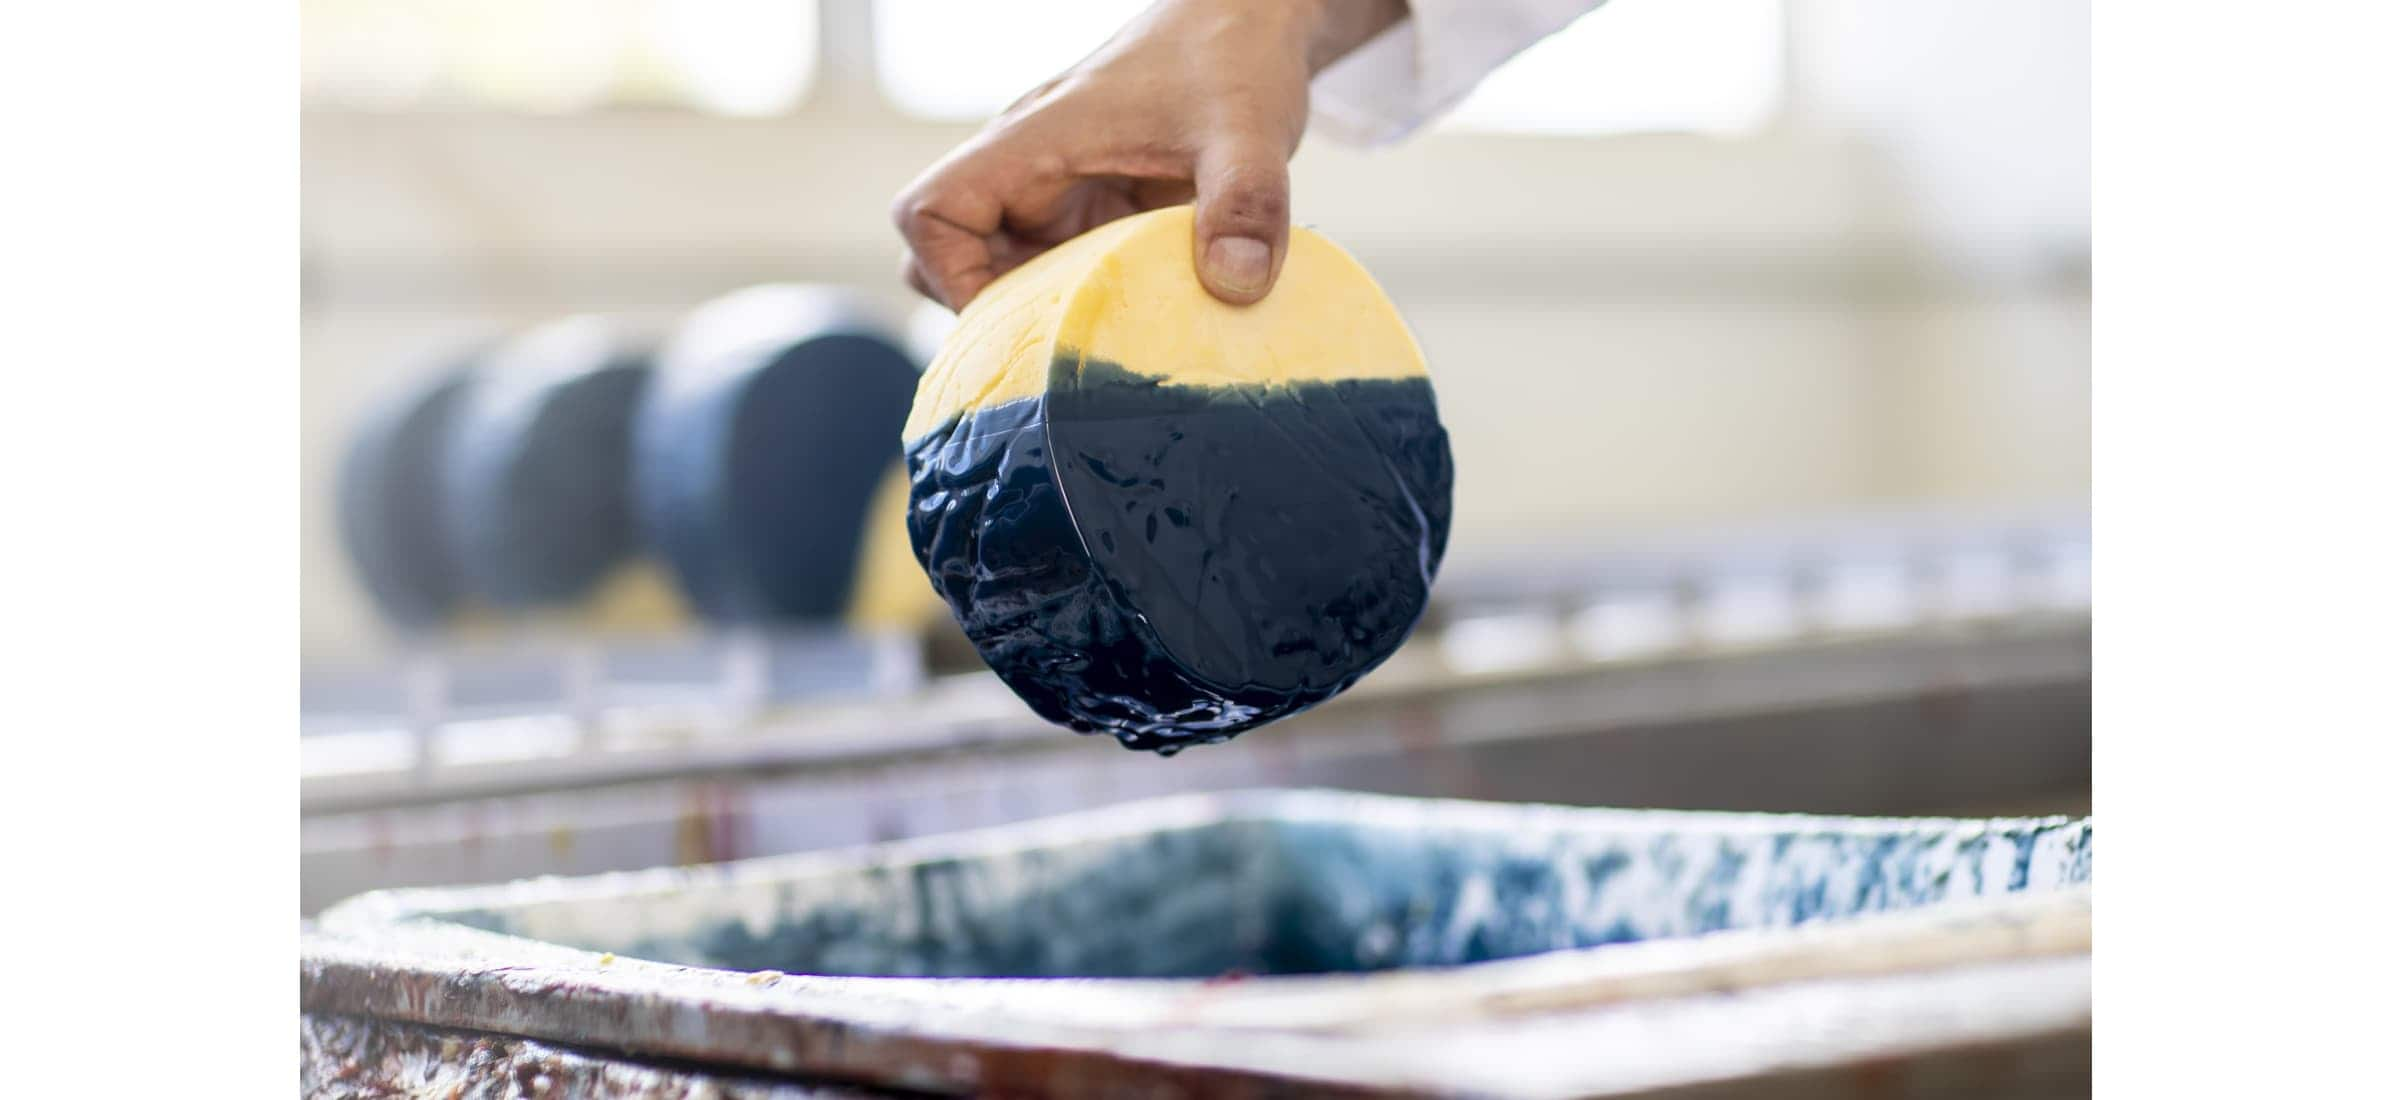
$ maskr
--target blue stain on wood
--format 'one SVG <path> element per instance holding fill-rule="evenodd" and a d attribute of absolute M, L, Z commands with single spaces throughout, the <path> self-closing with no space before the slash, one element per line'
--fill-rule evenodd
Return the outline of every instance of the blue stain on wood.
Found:
<path fill-rule="evenodd" d="M 636 894 L 602 901 L 546 901 L 433 916 L 534 939 L 556 926 L 541 906 L 617 906 L 611 914 L 579 912 L 568 925 L 586 931 L 577 946 L 682 965 L 819 974 L 960 977 L 1209 977 L 1227 973 L 1318 974 L 1452 965 L 1738 929 L 1780 928 L 1933 905 L 1983 895 L 2052 890 L 2091 881 L 2091 822 L 2060 819 L 1891 822 L 1526 809 L 1514 825 L 1356 820 L 1237 819 L 954 857 L 871 863 L 778 881 L 693 880 L 672 927 L 659 927 Z M 586 933 L 602 926 L 627 930 L 616 938 Z"/>

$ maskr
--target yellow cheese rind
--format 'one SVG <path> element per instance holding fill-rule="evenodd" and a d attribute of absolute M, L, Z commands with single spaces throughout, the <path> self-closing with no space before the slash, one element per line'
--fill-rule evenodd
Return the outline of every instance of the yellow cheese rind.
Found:
<path fill-rule="evenodd" d="M 903 464 L 897 465 L 881 480 L 866 511 L 845 620 L 850 626 L 870 630 L 915 630 L 934 624 L 944 616 L 947 608 L 925 576 L 912 546 L 906 523 L 911 488 Z"/>
<path fill-rule="evenodd" d="M 513 612 L 470 600 L 455 612 L 447 626 L 452 634 L 467 639 L 497 639 L 512 631 L 617 637 L 658 636 L 686 628 L 693 615 L 676 587 L 655 563 L 644 559 L 631 561 L 613 570 L 581 600 L 567 607 Z"/>
<path fill-rule="evenodd" d="M 1268 297 L 1250 307 L 1225 304 L 1205 290 L 1195 274 L 1193 208 L 1178 206 L 1122 218 L 1058 246 L 995 281 L 962 312 L 955 330 L 924 375 L 903 434 L 908 444 L 964 413 L 1045 394 L 1056 358 L 1103 360 L 1172 385 L 1227 387 L 1425 376 L 1427 370 L 1417 343 L 1390 300 L 1351 255 L 1310 229 L 1294 228 L 1278 284 Z"/>
<path fill-rule="evenodd" d="M 925 369 L 901 437 L 909 443 L 966 411 L 1035 396 L 1044 391 L 1056 335 L 1056 318 L 1087 272 L 1120 238 L 1139 229 L 1137 217 L 1118 220 L 1053 248 L 995 280 L 965 307 L 935 360 Z"/>

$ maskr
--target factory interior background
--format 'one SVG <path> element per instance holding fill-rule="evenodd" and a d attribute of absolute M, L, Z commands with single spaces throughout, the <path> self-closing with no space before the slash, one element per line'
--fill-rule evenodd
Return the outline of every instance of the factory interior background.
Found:
<path fill-rule="evenodd" d="M 303 942 L 305 1080 L 400 1051 L 428 1023 L 555 1040 L 538 1005 L 504 1021 L 415 1018 L 340 976 L 394 913 L 457 907 L 470 925 L 624 957 L 778 974 L 1205 978 L 1455 966 L 1612 943 L 1670 951 L 1674 936 L 1903 907 L 1915 881 L 1944 883 L 1994 835 L 2017 848 L 1987 889 L 2052 938 L 1994 985 L 1904 996 L 1962 998 L 1949 1018 L 1908 1009 L 1830 1029 L 1803 1015 L 1749 1032 L 1861 1074 L 1881 1043 L 2000 1033 L 2009 1060 L 1928 1064 L 1907 1085 L 1986 1081 L 1985 1096 L 2080 1092 L 2090 1052 L 2091 576 L 2091 49 L 2086 8 L 2066 0 L 1615 0 L 1505 65 L 1453 113 L 1401 146 L 1360 151 L 1311 135 L 1293 162 L 1294 218 L 1350 250 L 1402 312 L 1425 354 L 1456 469 L 1450 546 L 1419 631 L 1352 692 L 1282 722 L 1164 759 L 1045 724 L 1002 688 L 945 622 L 915 633 L 840 622 L 713 623 L 682 608 L 604 624 L 571 608 L 427 631 L 393 624 L 361 582 L 344 469 L 372 417 L 481 348 L 567 317 L 602 315 L 638 340 L 664 339 L 700 305 L 766 283 L 834 287 L 858 298 L 921 365 L 952 320 L 903 286 L 891 197 L 1025 89 L 1080 58 L 1144 5 L 1131 0 L 1006 4 L 936 0 L 304 0 L 300 5 L 300 890 Z M 1200 905 L 1243 895 L 1195 867 L 1170 899 L 1138 893 L 1162 874 L 1135 858 L 1020 910 L 1105 928 L 1123 911 L 1191 932 L 1173 945 L 1072 941 L 930 894 L 807 918 L 859 932 L 808 957 L 770 954 L 815 933 L 702 887 L 668 905 L 621 883 L 499 885 L 922 841 L 1074 813 L 1104 838 L 1223 812 L 1370 831 L 1409 813 L 1491 823 L 1577 854 L 1576 817 L 1495 817 L 1527 805 L 2035 821 L 1929 827 L 1916 853 L 1858 823 L 1802 866 L 1856 897 L 1745 912 L 1747 893 L 1673 915 L 1492 919 L 1476 933 L 1392 932 L 1428 909 L 1459 923 L 1467 901 L 1430 901 L 1350 935 L 1308 923 L 1216 945 L 1204 930 L 1245 927 Z M 1651 1070 L 1505 1057 L 1512 1036 L 1488 1033 L 1493 1094 L 1609 1089 L 1731 1071 L 1697 1040 Z M 828 1079 L 985 1086 L 952 1062 L 891 1067 L 866 1050 Z M 1167 801 L 1262 787 L 1488 803 L 1292 801 Z M 1736 882 L 1740 817 L 1672 824 Z M 1268 1076 L 1273 1055 L 1192 1040 L 1169 1056 Z M 998 959 L 926 945 L 950 918 L 987 943 L 1036 942 Z M 712 1034 L 657 1073 L 762 1057 Z M 1467 1082 L 1391 1053 L 1354 1055 L 1356 1070 Z M 380 889 L 488 887 L 451 901 L 350 900 Z M 1660 882 L 1683 854 L 1667 843 L 1618 855 Z M 1341 900 L 1407 888 L 1393 859 Z M 1631 1008 L 1585 1042 L 1637 1046 Z M 619 1034 L 574 1049 L 641 1049 L 651 1035 Z M 707 997 L 659 976 L 657 998 Z M 1882 948 L 1862 939 L 1823 974 Z"/>
<path fill-rule="evenodd" d="M 1853 0 L 1617 0 L 1499 72 L 1457 115 L 1401 148 L 1357 152 L 1310 137 L 1293 165 L 1295 217 L 1354 251 L 1400 306 L 1425 350 L 1457 457 L 1454 565 L 1659 534 L 1891 512 L 2081 512 L 2089 497 L 2089 51 L 2083 6 L 2054 0 L 2000 5 Z M 890 196 L 998 107 L 1102 41 L 1139 3 L 1057 2 L 1026 21 L 998 6 L 910 0 L 721 0 L 393 4 L 311 0 L 303 6 L 303 645 L 310 660 L 370 653 L 386 639 L 342 556 L 331 499 L 346 428 L 393 377 L 433 368 L 467 341 L 576 313 L 611 312 L 660 330 L 693 305 L 754 282 L 851 285 L 906 316 Z"/>

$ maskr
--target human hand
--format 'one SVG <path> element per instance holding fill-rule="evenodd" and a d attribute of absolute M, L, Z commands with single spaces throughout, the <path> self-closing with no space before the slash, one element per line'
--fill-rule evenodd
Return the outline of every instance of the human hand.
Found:
<path fill-rule="evenodd" d="M 1062 241 L 1127 214 L 1194 201 L 1197 274 L 1210 293 L 1232 304 L 1251 304 L 1268 294 L 1285 256 L 1289 222 L 1288 163 L 1308 119 L 1308 84 L 1316 72 L 1403 18 L 1405 0 L 1161 0 L 1079 64 L 1030 92 L 908 186 L 896 200 L 892 215 L 907 243 L 906 280 L 923 294 L 959 310 L 997 277 Z"/>

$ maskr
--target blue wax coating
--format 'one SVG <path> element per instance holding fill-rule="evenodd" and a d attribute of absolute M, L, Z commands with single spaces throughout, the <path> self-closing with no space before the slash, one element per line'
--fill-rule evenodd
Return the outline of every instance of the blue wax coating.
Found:
<path fill-rule="evenodd" d="M 1042 717 L 1082 732 L 1109 733 L 1129 748 L 1170 752 L 1227 738 L 1332 698 L 1390 656 L 1420 618 L 1449 533 L 1453 462 L 1426 378 L 1357 380 L 1232 388 L 1181 386 L 1067 353 L 1058 356 L 1046 395 L 969 411 L 914 441 L 907 454 L 913 494 L 908 528 L 926 570 L 989 666 Z"/>
<path fill-rule="evenodd" d="M 918 379 L 917 367 L 893 342 L 861 328 L 840 324 L 745 353 L 743 363 L 692 363 L 693 378 L 661 385 L 638 423 L 636 471 L 641 526 L 695 609 L 716 622 L 812 622 L 836 620 L 847 608 L 873 490 L 900 461 L 898 437 Z"/>
<path fill-rule="evenodd" d="M 447 534 L 469 591 L 492 606 L 511 610 L 564 606 L 582 598 L 639 551 L 628 489 L 631 421 L 650 373 L 645 356 L 619 349 L 612 356 L 561 376 L 532 399 L 486 403 L 467 400 L 450 443 L 446 472 Z"/>
<path fill-rule="evenodd" d="M 420 629 L 436 626 L 454 612 L 462 598 L 463 585 L 448 549 L 439 469 L 457 409 L 470 381 L 470 370 L 461 366 L 412 384 L 372 406 L 356 428 L 337 474 L 336 499 L 340 537 L 360 582 L 383 617 L 399 626 Z"/>

